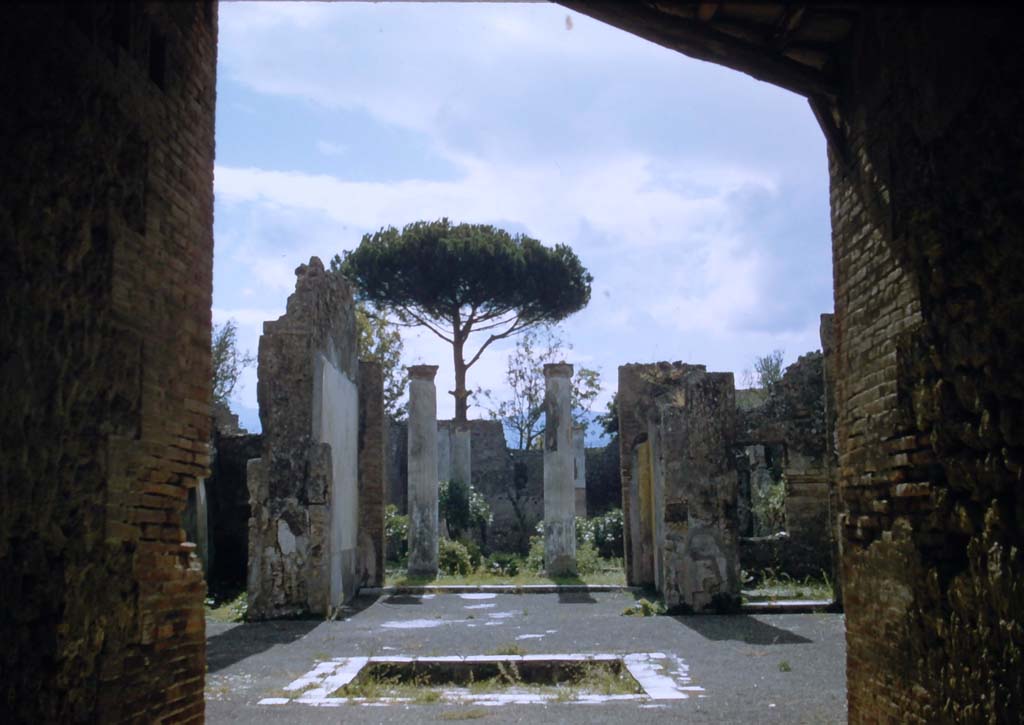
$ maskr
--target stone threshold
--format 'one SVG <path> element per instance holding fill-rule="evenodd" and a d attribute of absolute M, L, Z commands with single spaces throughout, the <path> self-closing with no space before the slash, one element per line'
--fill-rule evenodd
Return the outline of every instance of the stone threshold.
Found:
<path fill-rule="evenodd" d="M 740 612 L 744 614 L 790 613 L 796 614 L 817 613 L 836 611 L 836 607 L 834 602 L 830 600 L 777 600 L 771 601 L 746 602 L 741 607 Z"/>
<path fill-rule="evenodd" d="M 358 596 L 375 596 L 401 594 L 454 594 L 477 593 L 512 594 L 537 594 L 593 592 L 597 593 L 608 592 L 621 592 L 642 593 L 646 591 L 644 588 L 610 584 L 538 584 L 506 585 L 485 584 L 481 585 L 401 585 L 381 587 L 363 587 L 359 589 Z"/>

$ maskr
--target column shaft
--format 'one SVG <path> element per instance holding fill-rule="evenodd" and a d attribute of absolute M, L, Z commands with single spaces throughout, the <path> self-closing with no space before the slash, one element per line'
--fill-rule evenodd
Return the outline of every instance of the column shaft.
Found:
<path fill-rule="evenodd" d="M 423 365 L 409 367 L 410 387 L 408 437 L 408 486 L 409 542 L 408 573 L 412 576 L 436 576 L 438 569 L 438 506 L 436 394 L 434 378 L 438 367 Z"/>
<path fill-rule="evenodd" d="M 564 364 L 545 364 L 544 369 L 546 389 L 545 397 L 544 490 L 545 568 L 550 576 L 576 575 L 575 505 L 573 428 L 571 415 L 572 365 Z"/>

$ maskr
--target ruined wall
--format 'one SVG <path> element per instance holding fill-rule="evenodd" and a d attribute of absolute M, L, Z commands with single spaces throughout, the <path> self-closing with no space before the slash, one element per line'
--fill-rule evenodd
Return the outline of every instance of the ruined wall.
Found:
<path fill-rule="evenodd" d="M 785 528 L 787 532 L 785 557 L 779 562 L 791 576 L 831 574 L 833 569 L 828 466 L 826 459 L 827 439 L 824 363 L 823 353 L 811 351 L 786 368 L 780 381 L 775 384 L 759 404 L 742 406 L 737 416 L 737 439 L 747 452 L 746 461 L 741 461 L 741 467 L 749 471 L 752 492 L 770 472 L 771 463 L 763 456 L 769 453 L 778 466 L 785 485 Z M 754 533 L 762 536 L 777 533 L 760 530 Z"/>
<path fill-rule="evenodd" d="M 650 431 L 650 417 L 655 411 L 654 399 L 663 391 L 664 385 L 660 380 L 668 376 L 682 377 L 688 370 L 705 371 L 705 366 L 663 362 L 650 364 L 630 364 L 618 367 L 618 393 L 621 502 L 623 512 L 625 561 L 627 581 L 631 586 L 655 585 L 654 514 L 651 497 L 646 487 L 641 491 L 641 483 L 649 483 L 648 479 L 638 479 L 638 455 L 651 455 L 637 450 L 648 439 Z"/>
<path fill-rule="evenodd" d="M 248 525 L 250 516 L 249 491 L 246 478 L 248 460 L 261 456 L 262 438 L 261 434 L 250 434 L 240 431 L 233 436 L 219 430 L 214 434 L 214 447 L 210 478 L 205 483 L 208 505 L 209 563 L 207 578 L 210 587 L 230 588 L 244 586 L 246 581 L 248 554 Z"/>
<path fill-rule="evenodd" d="M 285 314 L 276 321 L 266 322 L 259 346 L 258 395 L 263 436 L 262 456 L 247 467 L 250 496 L 248 616 L 259 618 L 289 615 L 303 612 L 324 613 L 351 597 L 357 589 L 356 558 L 358 519 L 358 401 L 355 321 L 351 290 L 343 277 L 325 272 L 321 261 L 316 257 L 296 269 L 296 291 L 289 297 Z"/>
<path fill-rule="evenodd" d="M 628 581 L 636 585 L 653 585 L 662 593 L 668 606 L 686 610 L 733 610 L 738 604 L 740 591 L 737 501 L 738 479 L 734 455 L 736 419 L 735 391 L 732 373 L 707 373 L 705 366 L 666 362 L 651 364 L 632 364 L 619 367 L 618 405 L 625 549 Z"/>
<path fill-rule="evenodd" d="M 586 448 L 586 479 L 587 515 L 591 517 L 603 514 L 612 509 L 622 508 L 621 491 L 619 449 L 619 443 L 617 436 L 603 448 Z"/>
<path fill-rule="evenodd" d="M 188 491 L 206 474 L 209 421 L 216 6 L 80 4 L 64 6 L 35 4 L 4 6 L 0 34 L 4 60 L 0 72 L 0 249 L 0 368 L 0 581 L 0 678 L 7 721 L 49 722 L 151 720 L 199 721 L 203 713 L 204 649 L 203 580 L 191 545 L 184 545 L 181 517 Z"/>
<path fill-rule="evenodd" d="M 492 420 L 472 420 L 468 422 L 470 431 L 472 486 L 486 498 L 495 517 L 487 533 L 486 547 L 495 550 L 508 551 L 525 550 L 534 526 L 543 516 L 543 476 L 542 455 L 540 451 L 510 451 L 507 447 L 501 422 Z M 395 436 L 407 437 L 405 423 L 392 423 L 389 429 L 388 452 L 386 461 L 388 501 L 399 506 L 400 512 L 406 507 L 401 498 L 407 490 L 407 470 L 402 463 L 407 444 L 395 444 Z M 450 457 L 451 438 L 448 433 L 452 421 L 438 421 L 439 470 L 443 465 L 440 461 L 442 452 L 447 451 Z M 520 488 L 516 488 L 516 462 L 520 463 Z M 525 522 L 525 529 L 520 528 L 520 514 Z"/>
<path fill-rule="evenodd" d="M 843 518 L 843 580 L 848 638 L 848 693 L 851 722 L 1015 721 L 1024 709 L 1024 499 L 1020 483 L 1024 450 L 1024 338 L 1019 324 L 1024 308 L 1019 272 L 1024 268 L 1024 208 L 1020 195 L 1024 149 L 1024 93 L 1019 82 L 1024 66 L 1015 16 L 964 8 L 887 10 L 869 10 L 851 46 L 838 115 L 846 145 L 830 155 L 835 291 L 837 429 Z"/>
<path fill-rule="evenodd" d="M 735 405 L 733 377 L 731 373 L 709 373 L 691 368 L 672 381 L 672 390 L 656 398 L 656 410 L 650 419 L 655 463 L 655 507 L 657 511 L 654 532 L 661 549 L 655 560 L 660 569 L 656 577 L 667 606 L 700 611 L 732 611 L 738 607 L 740 592 L 739 544 L 737 510 L 737 479 L 733 457 L 735 429 Z"/>
<path fill-rule="evenodd" d="M 387 503 L 396 506 L 399 513 L 403 514 L 407 513 L 408 499 L 408 430 L 406 422 L 389 420 L 387 424 L 385 468 L 386 473 Z"/>

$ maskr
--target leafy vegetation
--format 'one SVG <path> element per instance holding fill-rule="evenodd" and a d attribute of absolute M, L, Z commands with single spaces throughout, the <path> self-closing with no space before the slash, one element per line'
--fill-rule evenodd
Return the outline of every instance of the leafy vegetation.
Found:
<path fill-rule="evenodd" d="M 386 560 L 395 562 L 400 561 L 406 557 L 408 552 L 408 531 L 409 521 L 408 516 L 399 514 L 397 507 L 393 504 L 387 504 L 385 508 L 385 530 Z"/>
<path fill-rule="evenodd" d="M 807 576 L 802 579 L 797 579 L 772 567 L 768 567 L 755 573 L 743 571 L 744 597 L 752 601 L 772 601 L 780 599 L 803 599 L 831 601 L 835 598 L 834 586 L 828 574 L 823 571 L 820 577 Z"/>
<path fill-rule="evenodd" d="M 751 486 L 751 511 L 753 518 L 755 536 L 767 536 L 786 529 L 785 504 L 785 480 L 779 480 L 768 483 Z"/>
<path fill-rule="evenodd" d="M 515 349 L 507 360 L 506 381 L 511 393 L 509 399 L 499 400 L 488 390 L 477 389 L 478 400 L 493 419 L 501 421 L 505 429 L 512 432 L 517 442 L 516 447 L 521 450 L 539 449 L 542 443 L 544 410 L 545 385 L 543 365 L 563 361 L 572 346 L 561 339 L 556 326 L 546 325 L 524 332 L 517 340 Z M 588 424 L 587 416 L 601 390 L 600 372 L 582 366 L 574 373 L 572 395 L 572 416 L 575 424 Z"/>
<path fill-rule="evenodd" d="M 205 615 L 210 619 L 221 622 L 245 622 L 247 611 L 247 592 L 243 590 L 232 590 L 223 592 L 212 590 L 204 601 Z"/>
<path fill-rule="evenodd" d="M 449 575 L 464 576 L 471 574 L 474 570 L 467 547 L 463 543 L 445 538 L 441 538 L 439 542 L 439 554 L 438 565 L 441 571 Z"/>
<path fill-rule="evenodd" d="M 452 536 L 457 539 L 472 531 L 478 532 L 482 540 L 486 540 L 486 530 L 493 520 L 493 515 L 485 497 L 471 485 L 457 480 L 439 482 L 439 514 L 445 520 Z"/>
<path fill-rule="evenodd" d="M 593 544 L 602 558 L 608 558 L 621 557 L 624 552 L 623 525 L 623 515 L 621 509 L 613 509 L 603 514 L 589 518 L 576 517 L 576 535 L 578 545 L 588 541 Z"/>
<path fill-rule="evenodd" d="M 625 616 L 639 616 L 646 617 L 662 615 L 666 613 L 665 605 L 659 601 L 652 602 L 645 598 L 640 598 L 635 604 L 623 610 L 622 614 Z"/>
<path fill-rule="evenodd" d="M 214 402 L 226 405 L 237 384 L 243 369 L 254 364 L 257 359 L 249 352 L 240 352 L 237 346 L 237 323 L 230 318 L 224 324 L 213 329 L 211 343 L 212 365 L 212 398 Z"/>
<path fill-rule="evenodd" d="M 467 371 L 492 343 L 542 324 L 556 322 L 583 308 L 589 302 L 591 277 L 573 251 L 566 244 L 547 247 L 526 235 L 514 235 L 489 225 L 453 224 L 446 218 L 434 222 L 422 221 L 406 225 L 401 231 L 392 226 L 364 236 L 359 246 L 333 262 L 356 285 L 360 299 L 393 313 L 401 325 L 423 326 L 452 346 L 455 375 L 455 420 L 465 423 L 468 409 Z M 474 352 L 467 351 L 467 343 L 474 332 L 486 336 Z"/>

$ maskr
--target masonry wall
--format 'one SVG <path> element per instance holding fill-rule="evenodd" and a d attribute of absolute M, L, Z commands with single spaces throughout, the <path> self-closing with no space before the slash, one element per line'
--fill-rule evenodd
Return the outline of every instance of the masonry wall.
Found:
<path fill-rule="evenodd" d="M 654 400 L 667 387 L 664 381 L 680 378 L 692 370 L 706 373 L 706 366 L 662 362 L 647 364 L 629 364 L 618 367 L 618 395 L 621 499 L 624 525 L 624 548 L 627 583 L 636 586 L 654 585 L 656 581 L 655 571 L 654 520 L 656 513 L 650 505 L 650 499 L 641 488 L 642 481 L 637 476 L 638 456 L 651 454 L 638 448 L 649 439 L 651 418 L 656 409 Z"/>
<path fill-rule="evenodd" d="M 850 49 L 839 116 L 845 145 L 830 154 L 835 290 L 836 398 L 843 541 L 843 581 L 848 643 L 847 683 L 851 722 L 1016 721 L 1024 708 L 1024 497 L 1020 483 L 1024 464 L 1024 340 L 1019 321 L 1024 313 L 1024 292 L 1018 275 L 1024 267 L 1024 206 L 1021 202 L 1024 96 L 1020 80 L 1024 66 L 1016 17 L 966 8 L 868 10 Z"/>
<path fill-rule="evenodd" d="M 181 518 L 188 491 L 206 474 L 209 410 L 216 5 L 138 6 L 85 3 L 65 7 L 36 4 L 4 7 L 0 35 L 4 58 L 0 75 L 0 249 L 0 340 L 3 374 L 0 380 L 0 642 L 5 721 L 45 722 L 155 720 L 199 721 L 203 714 L 204 649 L 203 580 L 190 545 L 184 545 Z"/>
<path fill-rule="evenodd" d="M 785 555 L 778 562 L 786 572 L 795 577 L 832 575 L 832 535 L 827 447 L 828 431 L 826 423 L 826 386 L 823 353 L 812 352 L 801 356 L 785 370 L 783 375 L 758 405 L 743 405 L 737 415 L 737 440 L 746 449 L 747 461 L 740 460 L 741 467 L 750 473 L 752 490 L 759 485 L 758 478 L 767 475 L 767 454 L 771 453 L 785 484 Z M 773 531 L 756 531 L 761 536 L 777 533 Z"/>
<path fill-rule="evenodd" d="M 735 400 L 733 375 L 729 373 L 708 373 L 694 365 L 681 372 L 672 374 L 671 391 L 655 397 L 655 408 L 648 419 L 653 456 L 654 510 L 653 533 L 657 549 L 655 553 L 656 581 L 668 607 L 697 611 L 732 611 L 738 608 L 740 593 L 739 543 L 737 509 L 737 478 L 733 456 L 735 436 Z"/>
<path fill-rule="evenodd" d="M 307 613 L 326 613 L 351 597 L 357 589 L 358 473 L 358 377 L 354 307 L 350 287 L 340 275 L 326 272 L 321 261 L 316 257 L 296 269 L 296 291 L 289 297 L 285 314 L 277 320 L 265 323 L 259 346 L 257 390 L 264 443 L 260 458 L 249 463 L 247 475 L 251 507 L 249 534 L 248 615 L 256 619 Z"/>
<path fill-rule="evenodd" d="M 214 438 L 214 456 L 211 466 L 211 477 L 207 479 L 209 562 L 207 580 L 211 588 L 219 587 L 223 589 L 244 586 L 246 581 L 248 554 L 248 525 L 250 516 L 249 493 L 246 478 L 248 461 L 261 455 L 262 435 L 241 433 L 232 435 L 216 432 Z"/>

